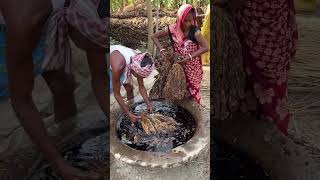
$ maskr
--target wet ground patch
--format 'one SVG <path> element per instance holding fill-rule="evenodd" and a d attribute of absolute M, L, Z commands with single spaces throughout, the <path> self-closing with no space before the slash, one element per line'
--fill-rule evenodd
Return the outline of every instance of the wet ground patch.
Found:
<path fill-rule="evenodd" d="M 104 127 L 100 129 L 96 129 L 85 132 L 75 135 L 70 140 L 66 142 L 63 148 L 63 155 L 64 159 L 68 161 L 69 164 L 79 169 L 86 171 L 95 171 L 102 167 L 107 166 L 109 162 L 109 135 Z M 59 178 L 52 170 L 48 165 L 43 164 L 33 175 L 29 180 L 58 180 Z"/>
<path fill-rule="evenodd" d="M 268 174 L 255 160 L 250 158 L 247 154 L 236 149 L 231 146 L 221 142 L 215 141 L 211 147 L 213 155 L 211 161 L 211 176 L 215 180 L 255 180 L 259 179 L 260 180 L 271 180 Z"/>

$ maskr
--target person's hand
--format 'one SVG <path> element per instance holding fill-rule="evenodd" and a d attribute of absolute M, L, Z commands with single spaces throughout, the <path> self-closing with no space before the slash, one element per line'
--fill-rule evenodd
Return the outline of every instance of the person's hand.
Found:
<path fill-rule="evenodd" d="M 160 55 L 162 58 L 165 57 L 167 50 L 164 48 L 163 47 L 160 51 Z"/>
<path fill-rule="evenodd" d="M 150 103 L 147 107 L 147 109 L 149 113 L 153 113 L 153 108 L 151 104 Z"/>
<path fill-rule="evenodd" d="M 142 118 L 139 116 L 137 116 L 129 112 L 128 115 L 128 117 L 132 123 L 134 123 L 140 120 Z"/>
<path fill-rule="evenodd" d="M 178 63 L 182 65 L 185 65 L 189 60 L 190 62 L 190 57 L 187 57 L 177 62 Z"/>

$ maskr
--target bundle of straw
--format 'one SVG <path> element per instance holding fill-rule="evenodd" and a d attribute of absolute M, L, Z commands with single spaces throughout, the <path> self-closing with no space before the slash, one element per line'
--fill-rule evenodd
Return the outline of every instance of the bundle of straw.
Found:
<path fill-rule="evenodd" d="M 213 68 L 210 72 L 211 83 L 213 83 L 210 96 L 211 102 L 210 107 L 212 108 L 211 113 L 211 117 L 215 120 L 221 121 L 230 118 L 234 112 L 238 111 L 240 104 L 240 99 L 244 98 L 245 78 L 245 74 L 243 68 L 242 61 L 241 46 L 231 15 L 224 9 L 214 7 L 213 12 L 213 19 L 211 19 L 211 28 L 214 32 L 213 41 L 213 47 L 211 53 L 212 53 L 211 68 Z"/>

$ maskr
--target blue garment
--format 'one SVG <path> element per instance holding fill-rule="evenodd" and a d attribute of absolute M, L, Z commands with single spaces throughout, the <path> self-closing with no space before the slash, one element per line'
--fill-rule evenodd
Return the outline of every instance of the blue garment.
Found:
<path fill-rule="evenodd" d="M 0 25 L 0 101 L 6 99 L 10 96 L 8 88 L 8 81 L 6 65 L 6 46 L 7 48 L 6 39 L 6 28 L 4 25 Z M 32 57 L 33 57 L 34 70 L 34 74 L 37 75 L 42 74 L 43 69 L 42 71 L 41 67 L 45 52 L 44 49 L 44 37 L 42 36 L 35 49 L 34 49 Z M 20 53 L 18 52 L 17 52 L 15 53 Z"/>
<path fill-rule="evenodd" d="M 109 75 L 110 79 L 109 83 L 110 93 L 111 95 L 113 93 L 112 78 L 112 71 L 109 67 Z M 120 85 L 123 85 L 125 77 L 124 73 L 123 72 L 120 78 Z"/>

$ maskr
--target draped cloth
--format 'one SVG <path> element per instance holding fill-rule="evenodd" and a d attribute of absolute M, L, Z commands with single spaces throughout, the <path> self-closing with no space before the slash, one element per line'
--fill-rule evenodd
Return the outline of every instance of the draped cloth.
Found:
<path fill-rule="evenodd" d="M 288 72 L 290 64 L 294 57 L 296 50 L 296 42 L 298 37 L 297 26 L 295 20 L 295 10 L 293 0 L 274 0 L 271 2 L 267 0 L 245 0 L 237 17 L 237 23 L 239 30 L 239 36 L 242 46 L 243 57 L 245 70 L 248 78 L 248 85 L 247 94 L 253 94 L 258 101 L 258 106 L 255 108 L 261 113 L 261 118 L 273 122 L 279 129 L 282 133 L 287 134 L 289 121 L 288 100 Z"/>
<path fill-rule="evenodd" d="M 142 67 L 141 64 L 142 61 L 147 54 L 150 58 L 151 56 L 152 55 L 146 52 L 147 53 L 141 53 L 134 55 L 136 56 L 131 57 L 131 63 L 127 64 L 127 65 L 124 72 L 125 77 L 124 84 L 132 84 L 132 71 L 136 72 L 137 74 L 143 78 L 145 78 L 149 76 L 155 68 L 154 63 L 146 65 L 147 66 Z"/>
<path fill-rule="evenodd" d="M 93 0 L 71 0 L 69 6 L 64 8 L 53 11 L 51 15 L 47 21 L 46 30 L 45 57 L 42 66 L 42 68 L 49 71 L 52 70 L 64 69 L 67 73 L 71 73 L 71 52 L 70 41 L 69 33 L 71 28 L 75 29 L 83 35 L 87 39 L 92 43 L 99 46 L 103 48 L 107 48 L 108 35 L 107 32 L 107 24 L 105 20 L 100 19 L 99 15 L 97 11 L 98 6 L 97 1 Z"/>

